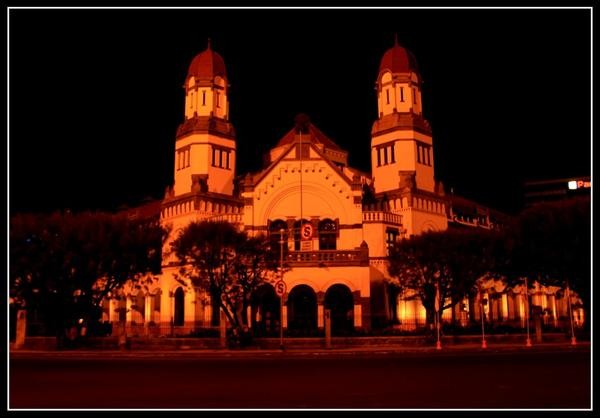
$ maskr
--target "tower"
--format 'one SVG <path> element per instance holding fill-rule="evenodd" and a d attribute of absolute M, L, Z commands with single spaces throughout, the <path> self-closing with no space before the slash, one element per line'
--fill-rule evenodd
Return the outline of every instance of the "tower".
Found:
<path fill-rule="evenodd" d="M 378 118 L 374 123 L 372 130 L 371 153 L 372 171 L 376 193 L 395 190 L 407 183 L 415 185 L 416 189 L 431 192 L 435 191 L 433 149 L 430 125 L 423 117 L 422 112 L 421 85 L 422 81 L 414 55 L 407 49 L 399 45 L 395 38 L 394 46 L 386 51 L 382 58 L 376 83 L 378 107 Z"/>
<path fill-rule="evenodd" d="M 378 107 L 378 117 L 372 128 L 371 150 L 372 172 L 375 195 L 380 197 L 389 204 L 389 210 L 402 215 L 405 236 L 415 235 L 430 230 L 443 230 L 447 229 L 446 208 L 446 200 L 441 183 L 436 183 L 434 176 L 434 161 L 432 135 L 429 123 L 423 118 L 421 88 L 422 81 L 415 57 L 410 51 L 399 45 L 396 38 L 393 47 L 387 50 L 381 60 L 376 84 Z"/>
<path fill-rule="evenodd" d="M 185 92 L 185 102 L 184 121 L 177 129 L 175 152 L 175 182 L 173 191 L 175 196 L 195 191 L 210 192 L 228 195 L 233 195 L 233 182 L 235 175 L 236 151 L 235 132 L 229 120 L 229 105 L 228 98 L 229 86 L 223 57 L 211 49 L 209 38 L 207 49 L 197 55 L 190 64 L 184 86 Z"/>

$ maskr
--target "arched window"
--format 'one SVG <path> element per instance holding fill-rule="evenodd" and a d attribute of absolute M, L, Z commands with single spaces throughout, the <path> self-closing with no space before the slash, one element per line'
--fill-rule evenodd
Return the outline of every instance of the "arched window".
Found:
<path fill-rule="evenodd" d="M 174 311 L 173 326 L 184 326 L 184 293 L 182 288 L 178 287 L 174 295 Z"/>
<path fill-rule="evenodd" d="M 336 223 L 330 219 L 323 219 L 319 224 L 319 250 L 336 250 L 337 227 Z"/>
<path fill-rule="evenodd" d="M 270 221 L 268 229 L 269 231 L 270 246 L 274 253 L 278 255 L 282 246 L 280 242 L 282 238 L 281 233 L 282 228 L 283 230 L 283 245 L 284 255 L 287 250 L 287 244 L 288 236 L 287 223 L 284 221 L 279 219 L 271 222 Z"/>

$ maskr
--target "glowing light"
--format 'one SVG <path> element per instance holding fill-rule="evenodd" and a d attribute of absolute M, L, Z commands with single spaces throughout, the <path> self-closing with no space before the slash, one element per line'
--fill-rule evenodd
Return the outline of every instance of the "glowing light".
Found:
<path fill-rule="evenodd" d="M 568 187 L 570 190 L 574 190 L 577 189 L 577 181 L 569 181 L 568 183 Z"/>

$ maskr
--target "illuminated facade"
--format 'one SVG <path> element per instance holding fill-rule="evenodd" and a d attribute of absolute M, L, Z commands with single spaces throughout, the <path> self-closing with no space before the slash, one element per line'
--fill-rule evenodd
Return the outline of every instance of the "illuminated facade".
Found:
<path fill-rule="evenodd" d="M 294 125 L 269 152 L 265 167 L 261 171 L 237 177 L 235 172 L 237 155 L 235 131 L 229 119 L 228 78 L 223 58 L 209 47 L 193 59 L 184 84 L 185 94 L 184 122 L 178 127 L 175 145 L 174 186 L 167 189 L 160 207 L 161 223 L 172 226 L 172 238 L 190 222 L 198 220 L 224 220 L 234 224 L 251 235 L 263 233 L 279 244 L 282 229 L 286 248 L 285 264 L 288 268 L 284 276 L 287 287 L 281 319 L 278 299 L 271 284 L 265 284 L 256 294 L 246 316 L 248 326 L 274 332 L 282 322 L 284 328 L 308 335 L 324 327 L 324 311 L 330 309 L 334 331 L 369 329 L 396 319 L 400 327 L 412 329 L 425 321 L 425 310 L 417 299 L 390 299 L 385 283 L 387 249 L 398 239 L 428 231 L 443 231 L 453 224 L 474 222 L 454 213 L 442 185 L 434 179 L 435 166 L 431 128 L 422 113 L 421 79 L 414 55 L 396 43 L 382 57 L 376 82 L 378 118 L 373 124 L 371 142 L 372 173 L 365 173 L 348 166 L 348 154 L 311 123 L 306 115 L 298 115 Z M 208 295 L 190 285 L 186 287 L 174 278 L 177 267 L 174 259 L 165 255 L 162 276 L 151 291 L 124 289 L 125 300 L 112 299 L 107 306 L 107 319 L 114 321 L 125 319 L 132 329 L 147 333 L 154 323 L 161 332 L 188 333 L 192 330 L 216 325 L 218 317 Z M 486 305 L 496 317 L 520 321 L 524 317 L 518 294 L 509 294 L 492 282 L 487 295 L 501 295 Z M 466 309 L 446 310 L 445 314 L 467 321 L 469 308 L 477 318 L 477 303 L 467 301 Z M 475 220 L 475 226 L 493 228 L 490 213 Z M 300 232 L 303 225 L 309 225 L 309 239 L 302 239 Z"/>

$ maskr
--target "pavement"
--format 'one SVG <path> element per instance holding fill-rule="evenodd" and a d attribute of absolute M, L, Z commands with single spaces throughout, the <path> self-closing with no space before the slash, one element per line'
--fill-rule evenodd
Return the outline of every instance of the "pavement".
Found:
<path fill-rule="evenodd" d="M 582 351 L 590 351 L 591 345 L 589 341 L 578 342 L 574 346 L 569 342 L 551 342 L 533 343 L 529 348 L 524 342 L 520 344 L 514 343 L 488 343 L 486 348 L 482 348 L 482 344 L 455 344 L 444 346 L 438 349 L 434 346 L 405 346 L 393 345 L 321 348 L 299 347 L 292 347 L 281 349 L 259 349 L 255 348 L 233 349 L 189 349 L 181 348 L 177 350 L 146 350 L 140 349 L 106 350 L 75 349 L 67 350 L 44 350 L 10 349 L 10 359 L 55 358 L 74 358 L 138 358 L 161 357 L 218 357 L 222 358 L 235 357 L 267 357 L 280 356 L 303 357 L 335 356 L 339 355 L 350 356 L 401 355 L 417 355 L 427 353 L 435 353 L 439 355 L 481 354 L 490 353 L 517 352 L 540 352 L 559 351 L 563 352 Z"/>

